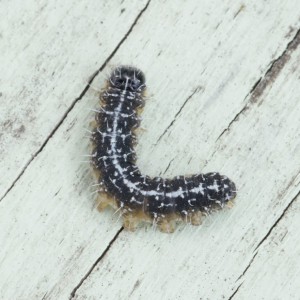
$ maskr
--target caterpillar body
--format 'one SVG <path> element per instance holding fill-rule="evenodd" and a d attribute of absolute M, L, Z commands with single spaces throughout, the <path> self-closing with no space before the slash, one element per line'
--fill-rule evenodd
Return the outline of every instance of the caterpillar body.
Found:
<path fill-rule="evenodd" d="M 190 176 L 180 176 L 170 179 L 166 179 L 159 177 L 152 178 L 141 173 L 136 163 L 136 153 L 134 149 L 136 142 L 136 130 L 139 126 L 141 121 L 140 114 L 145 102 L 145 77 L 141 70 L 129 66 L 120 66 L 113 70 L 107 82 L 107 86 L 100 96 L 101 106 L 96 113 L 93 131 L 91 137 L 93 145 L 92 162 L 97 179 L 99 206 L 100 211 L 109 205 L 119 210 L 123 217 L 123 225 L 126 229 L 135 230 L 139 222 L 150 222 L 158 226 L 162 232 L 174 232 L 176 221 L 183 220 L 194 225 L 201 225 L 201 217 L 218 208 L 222 208 L 236 196 L 235 184 L 227 177 L 216 173 L 198 174 Z"/>

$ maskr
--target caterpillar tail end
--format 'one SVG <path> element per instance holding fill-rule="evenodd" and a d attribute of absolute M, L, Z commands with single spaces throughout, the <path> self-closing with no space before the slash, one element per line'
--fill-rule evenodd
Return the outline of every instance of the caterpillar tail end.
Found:
<path fill-rule="evenodd" d="M 237 196 L 237 191 L 235 183 L 232 181 L 231 180 L 229 184 L 230 190 L 230 191 L 229 195 L 226 200 L 226 207 L 231 209 L 232 208 L 233 208 L 236 196 Z"/>

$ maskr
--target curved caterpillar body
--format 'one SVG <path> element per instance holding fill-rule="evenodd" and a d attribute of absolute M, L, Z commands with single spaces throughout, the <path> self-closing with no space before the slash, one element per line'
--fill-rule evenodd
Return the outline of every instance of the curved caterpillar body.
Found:
<path fill-rule="evenodd" d="M 101 106 L 96 115 L 95 127 L 92 133 L 93 148 L 92 161 L 97 176 L 99 197 L 100 201 L 99 208 L 104 209 L 108 204 L 120 210 L 123 217 L 123 226 L 128 229 L 134 230 L 140 221 L 149 221 L 158 225 L 163 232 L 174 232 L 175 221 L 184 220 L 195 225 L 201 224 L 201 216 L 206 214 L 217 208 L 222 207 L 236 196 L 236 189 L 234 183 L 228 178 L 217 173 L 200 174 L 189 176 L 178 176 L 172 179 L 166 179 L 159 177 L 152 178 L 142 174 L 136 164 L 136 154 L 134 148 L 136 141 L 135 131 L 140 123 L 140 112 L 145 103 L 144 95 L 146 87 L 144 74 L 138 69 L 127 66 L 122 66 L 115 69 L 108 80 L 107 87 L 101 95 Z"/>

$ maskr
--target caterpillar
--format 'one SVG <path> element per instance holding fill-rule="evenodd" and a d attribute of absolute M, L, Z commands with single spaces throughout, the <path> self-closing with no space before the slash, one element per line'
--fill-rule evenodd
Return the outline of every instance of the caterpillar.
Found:
<path fill-rule="evenodd" d="M 134 67 L 128 66 L 119 66 L 113 70 L 107 82 L 106 87 L 100 95 L 100 108 L 96 110 L 94 125 L 91 136 L 93 148 L 91 161 L 97 178 L 97 191 L 100 202 L 98 207 L 100 211 L 111 205 L 122 214 L 124 228 L 134 232 L 140 222 L 150 222 L 156 225 L 164 232 L 173 232 L 177 221 L 183 220 L 194 225 L 201 225 L 201 218 L 214 210 L 222 208 L 236 196 L 236 188 L 234 183 L 227 177 L 218 173 L 199 174 L 188 176 L 177 176 L 171 179 L 156 177 L 152 178 L 141 173 L 136 163 L 136 154 L 134 147 L 137 141 L 136 130 L 139 126 L 141 121 L 140 114 L 145 103 L 145 94 L 146 88 L 145 77 L 142 71 Z"/>

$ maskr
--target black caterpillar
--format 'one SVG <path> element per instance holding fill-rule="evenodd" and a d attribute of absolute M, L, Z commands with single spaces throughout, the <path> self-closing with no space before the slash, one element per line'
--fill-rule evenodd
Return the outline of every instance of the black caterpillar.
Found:
<path fill-rule="evenodd" d="M 92 161 L 97 176 L 99 197 L 100 201 L 99 208 L 104 209 L 108 204 L 121 211 L 123 218 L 123 226 L 127 229 L 134 230 L 140 221 L 149 221 L 159 226 L 163 232 L 174 232 L 174 222 L 182 219 L 197 226 L 201 223 L 201 216 L 207 214 L 217 208 L 221 208 L 236 196 L 235 184 L 228 177 L 215 173 L 200 174 L 189 176 L 178 176 L 172 179 L 166 179 L 159 177 L 150 178 L 146 175 L 142 175 L 136 164 L 136 154 L 134 148 L 136 141 L 135 130 L 139 127 L 141 119 L 139 115 L 145 103 L 145 76 L 141 71 L 133 67 L 125 66 L 120 66 L 113 71 L 107 83 L 107 87 L 100 96 L 101 106 L 96 115 L 94 129 L 92 133 L 93 148 Z"/>

